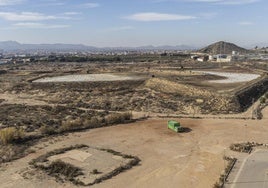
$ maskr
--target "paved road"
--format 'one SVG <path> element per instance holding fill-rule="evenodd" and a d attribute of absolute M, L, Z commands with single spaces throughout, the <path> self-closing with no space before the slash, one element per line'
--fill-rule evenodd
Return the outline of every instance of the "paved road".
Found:
<path fill-rule="evenodd" d="M 268 188 L 268 150 L 263 149 L 259 149 L 252 153 L 252 154 L 245 158 L 240 168 L 233 181 L 228 182 L 225 187 L 232 188 Z"/>

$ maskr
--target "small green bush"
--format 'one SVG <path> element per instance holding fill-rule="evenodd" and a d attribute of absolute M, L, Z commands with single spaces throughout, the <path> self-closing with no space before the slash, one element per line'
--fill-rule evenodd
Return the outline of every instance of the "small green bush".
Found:
<path fill-rule="evenodd" d="M 19 139 L 23 137 L 25 133 L 24 134 L 24 130 L 20 129 L 17 129 L 13 127 L 7 127 L 9 128 L 4 128 L 0 130 L 0 139 L 2 144 L 5 145 L 12 143 L 14 140 Z"/>

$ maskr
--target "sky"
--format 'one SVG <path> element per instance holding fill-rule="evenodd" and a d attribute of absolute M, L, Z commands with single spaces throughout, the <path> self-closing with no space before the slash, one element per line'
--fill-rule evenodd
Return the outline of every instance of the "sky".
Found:
<path fill-rule="evenodd" d="M 165 45 L 187 45 L 199 47 L 218 41 L 226 41 L 235 43 L 242 46 L 246 46 L 258 44 L 268 44 L 268 26 L 267 22 L 268 18 L 268 0 L 0 0 L 0 41 L 14 40 L 23 43 L 30 43 L 34 44 L 47 43 L 57 43 L 82 44 L 99 47 L 138 46 L 152 45 L 156 46 Z"/>

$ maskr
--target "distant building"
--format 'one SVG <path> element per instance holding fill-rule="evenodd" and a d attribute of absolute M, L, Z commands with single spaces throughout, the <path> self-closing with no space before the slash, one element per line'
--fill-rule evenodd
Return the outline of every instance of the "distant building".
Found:
<path fill-rule="evenodd" d="M 219 54 L 215 57 L 217 57 L 217 60 L 215 61 L 220 62 L 231 62 L 232 60 L 232 56 L 223 54 Z"/>
<path fill-rule="evenodd" d="M 217 56 L 215 55 L 210 55 L 209 57 L 209 61 L 217 61 Z"/>
<path fill-rule="evenodd" d="M 27 63 L 31 62 L 31 58 L 25 58 L 27 59 L 22 59 L 23 63 Z"/>
<path fill-rule="evenodd" d="M 199 57 L 198 55 L 193 55 L 192 54 L 191 59 L 197 60 Z"/>
<path fill-rule="evenodd" d="M 195 60 L 199 62 L 205 62 L 209 60 L 209 56 L 205 54 L 194 54 L 196 55 L 191 55 L 191 59 Z"/>
<path fill-rule="evenodd" d="M 197 57 L 197 61 L 202 62 L 207 62 L 209 60 L 209 56 L 206 55 L 198 58 Z"/>
<path fill-rule="evenodd" d="M 239 52 L 235 51 L 232 51 L 232 55 L 234 56 L 239 55 Z"/>

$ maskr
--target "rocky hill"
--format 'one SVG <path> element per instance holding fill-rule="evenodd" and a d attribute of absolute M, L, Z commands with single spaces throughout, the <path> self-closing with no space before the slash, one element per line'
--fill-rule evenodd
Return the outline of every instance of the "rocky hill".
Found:
<path fill-rule="evenodd" d="M 238 46 L 232 43 L 224 42 L 225 41 L 222 41 L 215 43 L 208 46 L 199 50 L 198 52 L 212 54 L 216 55 L 217 54 L 231 54 L 233 50 L 234 51 L 239 52 L 241 54 L 249 53 L 251 51 L 244 48 Z"/>

